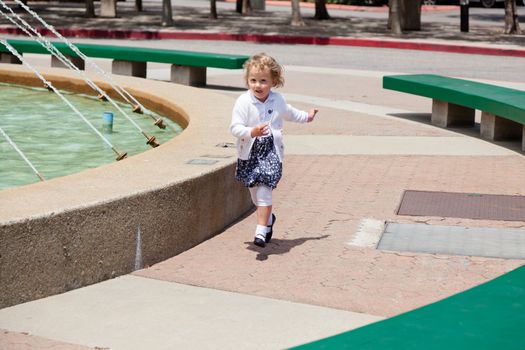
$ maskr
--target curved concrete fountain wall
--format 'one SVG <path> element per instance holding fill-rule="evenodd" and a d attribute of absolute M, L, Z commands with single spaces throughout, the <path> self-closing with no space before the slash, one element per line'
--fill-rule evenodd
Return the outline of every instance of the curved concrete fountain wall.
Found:
<path fill-rule="evenodd" d="M 0 191 L 0 308 L 59 293 L 131 272 L 135 266 L 137 234 L 140 230 L 142 242 L 141 251 L 144 265 L 150 265 L 181 253 L 218 233 L 252 208 L 248 192 L 234 180 L 235 149 L 216 146 L 233 140 L 228 132 L 228 128 L 233 99 L 186 86 L 137 78 L 114 76 L 116 80 L 136 97 L 145 107 L 175 120 L 186 127 L 183 133 L 159 147 L 121 161 L 68 176 L 17 188 Z M 92 93 L 85 83 L 70 71 L 50 68 L 40 71 L 58 88 L 70 91 Z M 43 86 L 40 81 L 22 67 L 0 64 L 0 81 L 30 85 Z M 107 90 L 107 85 L 91 77 L 100 86 Z"/>

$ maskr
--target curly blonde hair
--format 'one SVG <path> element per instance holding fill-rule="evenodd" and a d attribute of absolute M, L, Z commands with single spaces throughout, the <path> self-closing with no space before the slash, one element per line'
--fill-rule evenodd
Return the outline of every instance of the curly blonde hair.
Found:
<path fill-rule="evenodd" d="M 256 70 L 260 71 L 265 69 L 269 69 L 272 79 L 273 87 L 282 87 L 284 84 L 283 68 L 277 62 L 274 58 L 270 56 L 265 53 L 260 53 L 252 56 L 245 62 L 243 66 L 245 70 L 245 80 L 248 85 L 248 75 L 251 70 Z"/>

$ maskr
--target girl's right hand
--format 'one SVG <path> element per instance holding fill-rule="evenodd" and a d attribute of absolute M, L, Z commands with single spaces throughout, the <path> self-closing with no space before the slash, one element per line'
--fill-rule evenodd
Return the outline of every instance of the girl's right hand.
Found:
<path fill-rule="evenodd" d="M 258 136 L 264 136 L 268 135 L 269 131 L 269 129 L 268 124 L 260 124 L 251 129 L 251 137 L 254 138 Z"/>

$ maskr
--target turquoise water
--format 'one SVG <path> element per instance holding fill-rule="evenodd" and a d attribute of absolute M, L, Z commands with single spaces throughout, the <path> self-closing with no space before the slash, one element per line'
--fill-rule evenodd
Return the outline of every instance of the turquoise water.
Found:
<path fill-rule="evenodd" d="M 46 180 L 82 171 L 116 161 L 116 155 L 106 143 L 56 94 L 45 89 L 40 89 L 9 85 L 0 83 L 0 126 L 43 176 Z M 109 141 L 121 153 L 127 152 L 129 156 L 151 149 L 146 143 L 146 139 L 135 126 L 110 103 L 89 96 L 62 92 L 68 101 L 80 111 Z M 14 187 L 40 181 L 33 171 L 0 133 L 0 189 Z M 129 105 L 118 103 L 120 108 L 131 118 L 150 136 L 155 136 L 160 145 L 182 132 L 182 128 L 167 118 L 162 118 L 168 127 L 163 130 L 153 125 L 154 120 L 149 116 L 162 117 L 150 111 L 141 114 L 133 113 Z M 113 112 L 113 132 L 109 133 L 103 129 L 103 112 Z"/>

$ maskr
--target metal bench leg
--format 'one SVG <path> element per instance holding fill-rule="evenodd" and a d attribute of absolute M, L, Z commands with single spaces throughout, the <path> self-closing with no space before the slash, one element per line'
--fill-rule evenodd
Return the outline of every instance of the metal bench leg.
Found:
<path fill-rule="evenodd" d="M 474 109 L 458 105 L 435 99 L 433 98 L 431 124 L 442 127 L 455 126 L 473 126 L 475 122 L 475 111 Z"/>
<path fill-rule="evenodd" d="M 0 53 L 0 63 L 18 64 L 22 64 L 22 62 L 14 55 L 10 53 Z"/>
<path fill-rule="evenodd" d="M 71 61 L 78 69 L 83 70 L 85 69 L 85 63 L 83 59 L 79 57 L 67 56 L 66 54 L 65 57 Z M 69 68 L 64 64 L 57 58 L 53 55 L 51 59 L 51 67 L 64 68 Z"/>
<path fill-rule="evenodd" d="M 523 125 L 507 119 L 499 117 L 491 113 L 486 112 L 482 112 L 481 119 L 481 126 L 480 130 L 482 138 L 493 140 L 514 139 L 521 139 L 523 132 Z"/>
<path fill-rule="evenodd" d="M 147 66 L 147 62 L 135 62 L 131 61 L 113 60 L 112 65 L 112 73 L 114 74 L 146 78 Z"/>
<path fill-rule="evenodd" d="M 175 83 L 186 85 L 195 86 L 206 86 L 206 67 L 193 67 L 176 65 L 172 64 L 171 67 L 171 81 Z"/>

